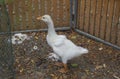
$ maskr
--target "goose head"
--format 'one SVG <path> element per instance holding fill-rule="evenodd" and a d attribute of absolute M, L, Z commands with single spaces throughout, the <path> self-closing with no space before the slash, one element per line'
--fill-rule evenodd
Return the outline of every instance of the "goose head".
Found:
<path fill-rule="evenodd" d="M 52 19 L 50 15 L 44 15 L 42 16 L 40 18 L 40 16 L 35 19 L 40 20 L 41 20 L 45 22 L 47 24 L 48 28 L 48 34 L 52 36 L 56 36 L 57 35 L 55 31 L 54 25 Z"/>
<path fill-rule="evenodd" d="M 45 22 L 47 24 L 53 23 L 52 22 L 52 20 L 50 15 L 45 15 L 37 17 L 37 20 L 41 20 Z"/>

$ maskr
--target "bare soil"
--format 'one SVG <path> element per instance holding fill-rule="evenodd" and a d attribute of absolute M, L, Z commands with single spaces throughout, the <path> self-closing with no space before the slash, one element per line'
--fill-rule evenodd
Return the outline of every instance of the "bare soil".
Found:
<path fill-rule="evenodd" d="M 15 73 L 16 79 L 120 79 L 120 51 L 108 46 L 85 37 L 74 32 L 70 31 L 67 31 L 63 32 L 58 32 L 58 34 L 64 34 L 66 35 L 68 39 L 72 40 L 75 44 L 89 49 L 89 53 L 73 59 L 69 61 L 68 62 L 69 72 L 64 74 L 61 73 L 56 70 L 61 69 L 53 64 L 56 62 L 49 59 L 47 59 L 49 53 L 53 52 L 46 42 L 46 32 L 36 32 L 26 33 L 30 38 L 30 40 L 26 40 L 21 44 L 13 45 L 15 57 Z M 34 49 L 34 45 L 38 47 L 38 49 Z M 75 64 L 77 66 L 72 66 Z"/>

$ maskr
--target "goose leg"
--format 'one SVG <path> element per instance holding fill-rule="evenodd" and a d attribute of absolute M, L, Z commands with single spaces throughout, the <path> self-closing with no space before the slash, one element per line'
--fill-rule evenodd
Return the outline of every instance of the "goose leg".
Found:
<path fill-rule="evenodd" d="M 60 67 L 64 65 L 63 64 L 62 62 L 57 62 L 53 65 Z"/>
<path fill-rule="evenodd" d="M 58 71 L 62 73 L 67 73 L 68 71 L 68 69 L 67 64 L 65 64 L 63 63 L 64 68 L 63 68 L 59 70 Z"/>

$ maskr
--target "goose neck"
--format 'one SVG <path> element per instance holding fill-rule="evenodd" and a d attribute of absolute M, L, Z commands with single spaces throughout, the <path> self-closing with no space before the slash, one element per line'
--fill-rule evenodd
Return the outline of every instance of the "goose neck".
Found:
<path fill-rule="evenodd" d="M 52 21 L 51 23 L 48 24 L 48 35 L 52 36 L 55 35 L 53 36 L 57 35 L 55 31 L 54 25 Z"/>

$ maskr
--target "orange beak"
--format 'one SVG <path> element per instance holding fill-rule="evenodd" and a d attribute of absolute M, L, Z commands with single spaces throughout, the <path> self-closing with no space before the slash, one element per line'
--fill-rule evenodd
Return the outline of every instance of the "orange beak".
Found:
<path fill-rule="evenodd" d="M 43 18 L 40 16 L 35 19 L 40 20 Z"/>

